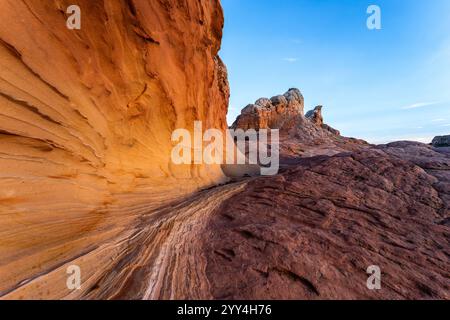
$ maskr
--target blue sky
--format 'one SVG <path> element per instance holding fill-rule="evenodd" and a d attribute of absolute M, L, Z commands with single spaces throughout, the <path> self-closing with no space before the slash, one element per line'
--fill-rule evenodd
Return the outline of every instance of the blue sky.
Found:
<path fill-rule="evenodd" d="M 375 143 L 399 140 L 413 140 L 428 142 L 436 135 L 450 134 L 450 0 L 239 0 L 221 0 L 225 13 L 225 27 L 221 55 L 228 68 L 231 91 L 231 97 L 228 121 L 232 123 L 243 107 L 261 97 L 269 97 L 284 92 L 291 87 L 298 87 L 305 97 L 305 109 L 310 109 L 318 104 L 325 105 L 324 114 L 327 123 L 340 130 L 344 135 L 362 138 Z M 381 9 L 382 30 L 369 30 L 365 24 L 369 15 L 365 12 L 370 4 L 378 5 Z"/>

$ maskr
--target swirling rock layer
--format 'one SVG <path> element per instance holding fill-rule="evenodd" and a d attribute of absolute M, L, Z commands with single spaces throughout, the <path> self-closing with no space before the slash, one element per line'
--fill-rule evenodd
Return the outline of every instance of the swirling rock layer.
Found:
<path fill-rule="evenodd" d="M 152 1 L 148 0 L 96 1 L 87 0 L 67 1 L 1 0 L 0 25 L 0 194 L 0 295 L 5 295 L 40 278 L 41 284 L 27 291 L 25 297 L 65 297 L 68 293 L 63 280 L 59 289 L 50 290 L 47 283 L 53 280 L 47 275 L 70 262 L 84 264 L 83 273 L 88 278 L 109 265 L 109 260 L 126 247 L 125 236 L 136 223 L 136 219 L 155 208 L 198 189 L 225 180 L 218 166 L 174 166 L 170 158 L 172 146 L 171 135 L 176 128 L 193 129 L 193 122 L 200 119 L 206 127 L 225 129 L 227 104 L 229 94 L 226 70 L 217 54 L 220 47 L 223 17 L 219 1 L 175 0 Z M 81 8 L 81 30 L 70 30 L 66 27 L 67 7 L 75 4 Z M 67 275 L 58 274 L 62 280 Z"/>

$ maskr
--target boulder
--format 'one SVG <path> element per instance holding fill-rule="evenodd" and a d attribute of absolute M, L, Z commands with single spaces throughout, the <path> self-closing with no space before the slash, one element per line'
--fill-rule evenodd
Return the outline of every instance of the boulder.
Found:
<path fill-rule="evenodd" d="M 438 148 L 441 147 L 450 147 L 450 135 L 445 135 L 447 136 L 438 136 L 433 139 L 432 144 L 433 146 Z"/>
<path fill-rule="evenodd" d="M 316 106 L 314 110 L 308 111 L 306 114 L 306 118 L 313 122 L 315 124 L 319 126 L 322 126 L 324 123 L 322 114 L 322 110 L 323 106 Z"/>

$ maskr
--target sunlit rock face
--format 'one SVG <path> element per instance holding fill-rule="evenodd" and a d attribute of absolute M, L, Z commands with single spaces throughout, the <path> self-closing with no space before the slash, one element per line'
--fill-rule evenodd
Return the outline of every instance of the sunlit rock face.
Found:
<path fill-rule="evenodd" d="M 263 98 L 258 99 L 254 104 L 250 104 L 244 108 L 232 126 L 233 129 L 241 129 L 245 130 L 252 129 L 279 129 L 286 126 L 286 122 L 297 117 L 303 117 L 304 111 L 304 99 L 299 89 L 291 88 L 283 95 L 274 96 L 271 99 Z"/>
<path fill-rule="evenodd" d="M 0 21 L 0 237 L 0 296 L 9 297 L 59 298 L 71 296 L 65 285 L 65 266 L 75 262 L 81 265 L 84 279 L 95 280 L 99 273 L 125 246 L 115 236 L 123 231 L 131 233 L 134 220 L 153 208 L 176 197 L 225 180 L 219 166 L 173 166 L 170 158 L 172 146 L 171 135 L 175 128 L 193 129 L 193 121 L 200 120 L 205 128 L 226 129 L 225 118 L 229 93 L 226 70 L 217 54 L 220 47 L 223 23 L 222 9 L 218 0 L 155 1 L 151 0 L 104 1 L 79 0 L 26 1 L 1 0 Z M 66 8 L 75 3 L 81 8 L 81 30 L 68 30 Z"/>
<path fill-rule="evenodd" d="M 300 90 L 296 88 L 291 88 L 285 94 L 272 97 L 271 99 L 263 98 L 258 99 L 254 104 L 250 104 L 243 108 L 240 114 L 232 125 L 232 129 L 252 130 L 271 129 L 275 129 L 279 130 L 280 138 L 280 160 L 282 164 L 290 164 L 297 161 L 299 157 L 305 157 L 317 155 L 333 155 L 341 152 L 357 150 L 368 145 L 365 141 L 341 136 L 340 132 L 324 122 L 324 118 L 322 114 L 323 106 L 318 106 L 311 110 L 305 113 L 304 98 Z"/>

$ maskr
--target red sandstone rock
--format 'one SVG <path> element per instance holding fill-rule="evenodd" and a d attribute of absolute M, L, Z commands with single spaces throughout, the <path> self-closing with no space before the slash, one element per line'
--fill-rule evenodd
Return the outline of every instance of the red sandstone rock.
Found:
<path fill-rule="evenodd" d="M 450 299 L 448 279 L 450 275 L 449 260 L 449 193 L 450 179 L 447 156 L 437 156 L 433 159 L 446 168 L 445 175 L 429 173 L 413 163 L 392 155 L 389 149 L 383 151 L 374 149 L 336 155 L 304 159 L 297 165 L 278 176 L 256 179 L 249 182 L 244 190 L 225 201 L 211 220 L 208 228 L 209 232 L 204 234 L 204 250 L 207 254 L 206 272 L 214 298 L 223 299 Z M 380 266 L 382 273 L 382 289 L 373 291 L 367 288 L 367 268 L 372 265 Z"/>
<path fill-rule="evenodd" d="M 256 101 L 255 104 L 251 104 L 244 108 L 241 114 L 232 126 L 233 129 L 241 129 L 245 130 L 250 129 L 278 129 L 284 127 L 286 121 L 298 116 L 303 116 L 304 104 L 304 99 L 301 93 L 298 89 L 290 89 L 283 95 L 272 97 L 270 100 L 266 98 L 261 98 Z"/>
<path fill-rule="evenodd" d="M 206 274 L 211 285 L 211 295 L 218 299 L 450 299 L 448 279 L 450 275 L 449 259 L 450 251 L 448 240 L 450 233 L 450 154 L 445 148 L 439 149 L 420 143 L 398 142 L 380 146 L 371 146 L 363 141 L 342 137 L 324 126 L 320 107 L 303 116 L 286 117 L 282 126 L 281 157 L 286 167 L 279 176 L 252 179 L 246 184 L 245 189 L 226 200 L 212 217 L 203 238 L 204 250 L 207 254 Z M 382 272 L 382 289 L 373 291 L 367 288 L 367 267 L 378 265 Z M 258 122 L 238 119 L 236 123 L 248 127 L 251 123 L 258 129 Z"/>
<path fill-rule="evenodd" d="M 323 106 L 318 106 L 313 110 L 310 111 L 304 116 L 318 126 L 322 126 L 324 123 L 323 117 L 322 114 L 322 110 Z"/>

